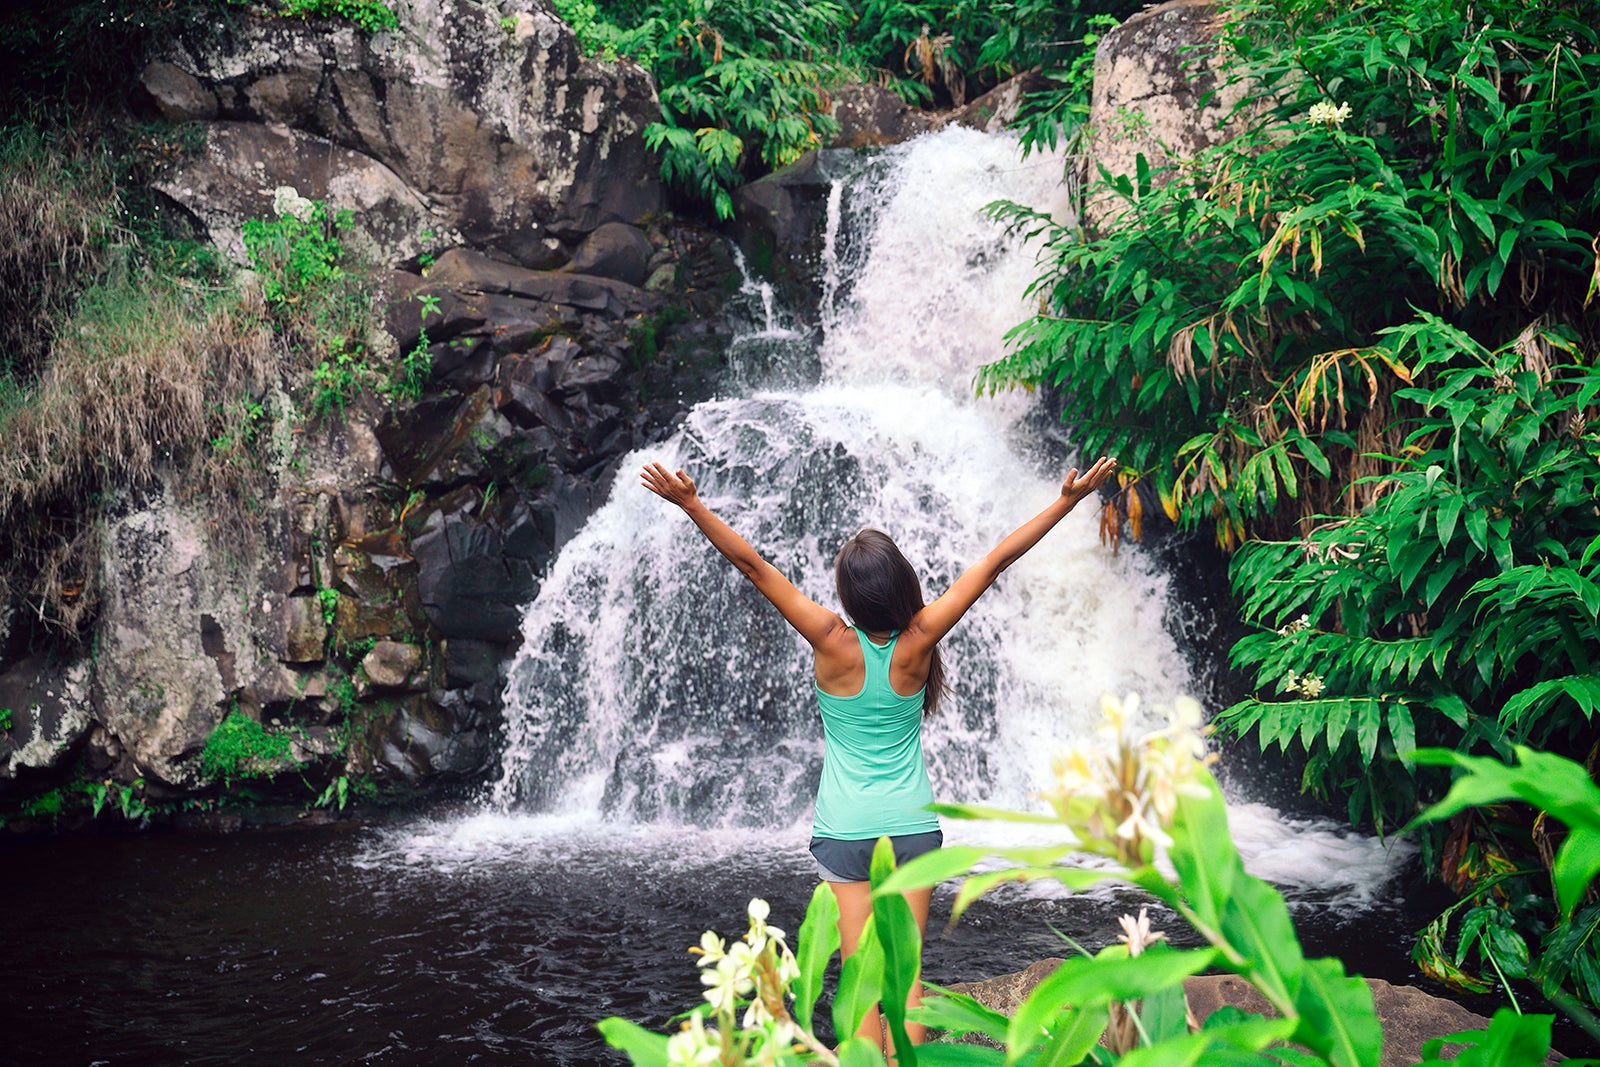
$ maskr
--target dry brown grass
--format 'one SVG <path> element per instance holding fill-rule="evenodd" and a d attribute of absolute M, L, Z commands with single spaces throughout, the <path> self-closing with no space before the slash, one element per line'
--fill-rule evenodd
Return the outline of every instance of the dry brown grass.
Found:
<path fill-rule="evenodd" d="M 0 368 L 27 375 L 40 365 L 49 347 L 51 332 L 86 279 L 94 273 L 115 232 L 119 200 L 108 161 L 64 132 L 47 132 L 25 125 L 0 130 L 0 297 Z"/>
<path fill-rule="evenodd" d="M 242 292 L 198 293 L 169 278 L 145 277 L 118 287 L 98 287 L 85 294 L 77 313 L 61 329 L 44 370 L 32 387 L 21 390 L 0 417 L 0 523 L 15 511 L 63 493 L 121 481 L 136 483 L 151 479 L 158 463 L 182 458 L 208 436 L 226 398 L 259 394 L 277 367 L 259 299 Z"/>
<path fill-rule="evenodd" d="M 257 396 L 279 372 L 277 349 L 258 294 L 241 290 L 200 291 L 176 279 L 138 275 L 92 287 L 59 330 L 38 379 L 20 386 L 14 380 L 0 402 L 0 529 L 4 530 L 8 558 L 0 572 L 0 594 L 22 595 L 42 619 L 74 632 L 98 603 L 99 503 L 111 489 L 151 482 L 162 465 L 187 472 L 200 483 L 224 488 L 258 470 L 234 463 L 226 470 L 210 469 L 237 457 L 218 457 L 207 445 L 238 413 L 230 399 Z"/>

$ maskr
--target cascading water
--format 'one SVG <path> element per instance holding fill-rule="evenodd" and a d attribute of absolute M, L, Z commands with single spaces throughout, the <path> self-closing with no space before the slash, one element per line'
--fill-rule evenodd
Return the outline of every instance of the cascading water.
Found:
<path fill-rule="evenodd" d="M 697 406 L 674 438 L 644 456 L 690 472 L 706 501 L 817 602 L 834 605 L 830 562 L 839 543 L 865 524 L 894 535 L 934 594 L 1059 492 L 1064 450 L 1030 426 L 1026 397 L 972 398 L 975 368 L 1002 352 L 1004 333 L 1026 314 L 1021 298 L 1035 267 L 1029 253 L 982 214 L 984 205 L 1003 196 L 1049 211 L 1059 195 L 1061 160 L 1039 156 L 1022 163 L 1008 140 L 955 130 L 896 150 L 829 198 L 819 383 L 809 388 L 757 392 Z M 613 821 L 780 827 L 806 821 L 822 755 L 807 648 L 679 512 L 639 487 L 630 463 L 606 504 L 563 551 L 529 612 L 508 687 L 508 744 L 493 800 L 503 807 L 599 815 Z M 1047 756 L 1094 724 L 1100 693 L 1136 690 L 1166 698 L 1187 688 L 1186 668 L 1163 627 L 1165 584 L 1130 552 L 1117 559 L 1098 543 L 1093 507 L 1085 506 L 1019 563 L 946 641 L 954 698 L 926 726 L 926 749 L 940 798 L 1023 803 L 1047 771 Z M 785 332 L 767 321 L 756 332 L 768 342 Z"/>

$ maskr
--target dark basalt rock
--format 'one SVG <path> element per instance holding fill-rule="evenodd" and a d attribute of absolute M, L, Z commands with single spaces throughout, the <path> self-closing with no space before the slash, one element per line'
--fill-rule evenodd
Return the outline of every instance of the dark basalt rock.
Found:
<path fill-rule="evenodd" d="M 600 225 L 582 241 L 566 268 L 573 272 L 613 279 L 635 286 L 642 286 L 646 280 L 654 250 L 647 235 L 637 227 L 620 222 Z"/>

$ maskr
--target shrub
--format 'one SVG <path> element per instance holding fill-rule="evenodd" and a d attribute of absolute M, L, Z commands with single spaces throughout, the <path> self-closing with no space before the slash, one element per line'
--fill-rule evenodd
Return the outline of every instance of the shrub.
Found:
<path fill-rule="evenodd" d="M 1354 514 L 1379 494 L 1385 455 L 1399 454 L 1408 432 L 1394 418 L 1414 413 L 1395 392 L 1421 383 L 1395 343 L 1432 330 L 1431 347 L 1450 346 L 1454 328 L 1489 350 L 1565 325 L 1579 350 L 1592 353 L 1594 324 L 1581 310 L 1593 277 L 1592 235 L 1600 220 L 1600 30 L 1574 20 L 1564 3 L 1492 5 L 1474 15 L 1426 0 L 1347 11 L 1320 0 L 1267 0 L 1246 5 L 1221 49 L 1234 58 L 1233 74 L 1256 88 L 1238 137 L 1187 162 L 1103 180 L 1092 192 L 1112 214 L 1102 231 L 1091 233 L 1006 205 L 997 214 L 1044 237 L 1046 270 L 1032 287 L 1045 311 L 1014 330 L 1012 351 L 980 374 L 979 386 L 1059 385 L 1077 442 L 1087 453 L 1117 453 L 1174 520 L 1189 528 L 1209 524 L 1224 547 L 1235 548 L 1254 532 L 1278 536 L 1321 513 Z"/>
<path fill-rule="evenodd" d="M 235 779 L 269 777 L 289 766 L 290 741 L 286 736 L 268 732 L 256 721 L 235 708 L 216 728 L 208 738 L 200 756 L 199 770 L 206 779 L 230 785 Z"/>

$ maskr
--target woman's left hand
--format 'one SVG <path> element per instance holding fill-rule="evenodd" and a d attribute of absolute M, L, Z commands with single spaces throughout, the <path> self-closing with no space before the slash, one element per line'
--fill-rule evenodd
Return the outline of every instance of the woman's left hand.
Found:
<path fill-rule="evenodd" d="M 641 479 L 643 486 L 673 504 L 686 509 L 698 499 L 695 484 L 681 468 L 675 472 L 668 471 L 660 462 L 645 464 L 641 472 Z"/>

